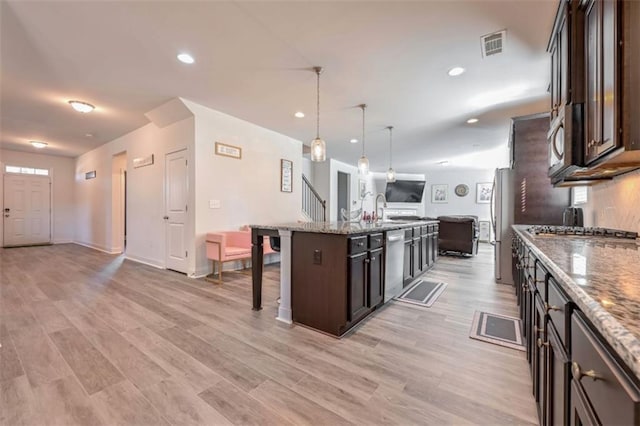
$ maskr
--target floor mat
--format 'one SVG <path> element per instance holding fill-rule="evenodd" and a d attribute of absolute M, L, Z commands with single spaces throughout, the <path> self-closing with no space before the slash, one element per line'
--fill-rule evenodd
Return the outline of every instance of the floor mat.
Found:
<path fill-rule="evenodd" d="M 484 341 L 518 350 L 525 351 L 524 343 L 521 332 L 521 322 L 519 318 L 510 317 L 502 315 L 494 314 L 480 311 L 476 311 L 474 317 L 469 337 L 473 339 Z"/>

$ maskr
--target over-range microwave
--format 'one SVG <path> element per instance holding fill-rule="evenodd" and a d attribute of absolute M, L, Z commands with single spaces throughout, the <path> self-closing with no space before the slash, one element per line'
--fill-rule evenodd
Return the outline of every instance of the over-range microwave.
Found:
<path fill-rule="evenodd" d="M 583 155 L 583 129 L 584 125 L 583 116 L 583 103 L 566 105 L 559 108 L 557 116 L 551 123 L 549 132 L 547 137 L 548 143 L 548 158 L 549 164 L 548 175 L 554 183 L 559 181 L 570 175 L 574 172 L 583 168 L 584 164 Z"/>

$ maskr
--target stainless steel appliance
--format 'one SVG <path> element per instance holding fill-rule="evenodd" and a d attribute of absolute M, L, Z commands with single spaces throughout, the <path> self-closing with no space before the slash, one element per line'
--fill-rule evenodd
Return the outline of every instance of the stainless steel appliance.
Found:
<path fill-rule="evenodd" d="M 501 169 L 497 169 L 494 177 L 491 206 L 491 216 L 492 226 L 495 238 L 494 260 L 495 276 L 496 281 L 500 283 L 513 284 L 511 268 L 512 257 L 511 250 L 512 231 L 511 226 L 514 221 L 514 193 L 513 189 L 514 181 L 514 170 L 505 168 Z"/>
<path fill-rule="evenodd" d="M 530 227 L 526 230 L 530 233 L 537 235 L 550 235 L 589 236 L 604 237 L 626 239 L 638 239 L 638 232 L 620 230 L 607 228 L 593 227 L 563 226 L 555 226 L 539 225 Z"/>
<path fill-rule="evenodd" d="M 385 272 L 385 288 L 384 303 L 399 294 L 403 288 L 404 245 L 404 230 L 395 230 L 386 232 L 386 249 Z"/>
<path fill-rule="evenodd" d="M 563 213 L 563 225 L 566 226 L 577 227 L 581 227 L 584 225 L 583 212 L 581 208 L 569 207 Z"/>

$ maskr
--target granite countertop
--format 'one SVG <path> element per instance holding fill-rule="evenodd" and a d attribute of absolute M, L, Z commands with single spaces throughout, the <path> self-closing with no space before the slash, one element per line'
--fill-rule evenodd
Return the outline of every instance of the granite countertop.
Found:
<path fill-rule="evenodd" d="M 575 236 L 535 235 L 527 232 L 527 225 L 517 225 L 513 228 L 528 244 L 535 256 L 542 261 L 566 292 L 640 380 L 640 240 L 630 240 L 588 236 Z"/>
<path fill-rule="evenodd" d="M 420 221 L 383 221 L 375 223 L 355 222 L 315 222 L 289 223 L 262 225 L 250 225 L 251 228 L 282 230 L 319 233 L 338 234 L 346 234 L 344 235 L 369 233 L 377 231 L 386 231 L 405 228 L 415 226 L 438 223 L 438 220 L 422 220 Z"/>

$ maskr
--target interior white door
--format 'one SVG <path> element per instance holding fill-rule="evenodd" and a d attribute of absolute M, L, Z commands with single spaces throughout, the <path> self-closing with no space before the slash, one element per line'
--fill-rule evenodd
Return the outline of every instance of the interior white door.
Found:
<path fill-rule="evenodd" d="M 174 153 L 167 154 L 165 160 L 165 211 L 166 253 L 166 268 L 181 272 L 187 273 L 188 262 L 187 241 L 188 217 L 188 173 L 187 150 L 182 150 Z"/>
<path fill-rule="evenodd" d="M 49 176 L 42 176 L 11 174 L 6 173 L 4 177 L 4 209 L 3 213 L 4 229 L 4 246 L 15 246 L 51 243 L 51 237 L 50 180 Z"/>

